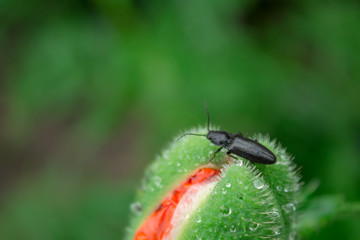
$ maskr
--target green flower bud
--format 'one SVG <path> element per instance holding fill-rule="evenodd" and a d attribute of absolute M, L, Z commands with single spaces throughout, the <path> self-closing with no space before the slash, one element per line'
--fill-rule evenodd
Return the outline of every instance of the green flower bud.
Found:
<path fill-rule="evenodd" d="M 169 196 L 200 169 L 211 168 L 220 171 L 217 176 L 198 184 L 190 190 L 194 193 L 185 194 L 177 206 L 167 233 L 162 239 L 292 239 L 295 235 L 294 228 L 299 196 L 299 177 L 289 155 L 284 150 L 268 137 L 257 135 L 256 139 L 275 154 L 277 158 L 277 163 L 272 165 L 252 164 L 247 160 L 242 158 L 235 160 L 226 155 L 226 150 L 221 151 L 212 159 L 213 153 L 219 148 L 204 137 L 194 136 L 187 136 L 178 141 L 174 140 L 170 145 L 148 168 L 136 201 L 131 207 L 133 212 L 126 240 L 134 239 L 139 229 Z M 189 131 L 204 134 L 208 131 L 202 128 Z M 143 237 L 137 239 L 156 239 Z"/>

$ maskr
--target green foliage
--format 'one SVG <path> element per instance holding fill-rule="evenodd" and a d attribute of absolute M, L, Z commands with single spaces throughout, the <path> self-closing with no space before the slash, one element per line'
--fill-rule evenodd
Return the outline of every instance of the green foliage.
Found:
<path fill-rule="evenodd" d="M 319 229 L 324 226 L 328 225 L 335 220 L 341 218 L 352 216 L 358 216 L 360 212 L 360 202 L 350 203 L 352 202 L 346 202 L 342 196 L 338 194 L 339 195 L 329 195 L 312 198 L 305 202 L 307 204 L 302 209 L 299 214 L 299 219 L 296 228 L 301 234 L 301 236 L 310 236 Z"/>
<path fill-rule="evenodd" d="M 119 227 L 119 225 L 125 226 L 128 221 L 122 216 L 126 216 L 129 212 L 128 206 L 133 197 L 133 184 L 117 184 L 100 180 L 90 185 L 77 177 L 65 177 L 66 173 L 62 173 L 62 176 L 58 176 L 59 172 L 43 177 L 22 183 L 22 189 L 17 189 L 18 193 L 11 195 L 11 200 L 5 199 L 8 203 L 2 209 L 0 223 L 0 238 L 10 240 L 30 240 L 37 239 L 41 240 L 54 239 L 100 240 L 105 238 L 108 239 L 115 239 L 125 234 L 125 227 Z M 62 181 L 57 181 L 61 177 Z"/>

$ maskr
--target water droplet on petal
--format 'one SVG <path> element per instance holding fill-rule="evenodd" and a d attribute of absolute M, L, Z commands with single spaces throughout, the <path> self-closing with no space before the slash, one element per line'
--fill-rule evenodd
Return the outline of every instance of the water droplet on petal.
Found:
<path fill-rule="evenodd" d="M 276 187 L 277 191 L 280 191 L 278 192 L 282 191 L 282 187 L 281 186 L 278 186 Z"/>

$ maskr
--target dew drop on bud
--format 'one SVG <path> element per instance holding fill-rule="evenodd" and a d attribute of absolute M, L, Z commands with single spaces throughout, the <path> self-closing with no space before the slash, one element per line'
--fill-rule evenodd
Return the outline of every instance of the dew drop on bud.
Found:
<path fill-rule="evenodd" d="M 224 217 L 225 215 L 226 217 L 231 215 L 232 211 L 231 209 L 224 206 L 223 205 L 220 209 L 220 210 Z"/>
<path fill-rule="evenodd" d="M 289 203 L 287 204 L 282 206 L 282 209 L 287 213 L 289 213 L 295 211 L 296 209 L 295 205 L 291 203 Z"/>
<path fill-rule="evenodd" d="M 264 184 L 260 179 L 256 179 L 255 178 L 254 183 L 255 188 L 260 189 L 264 188 Z"/>
<path fill-rule="evenodd" d="M 270 217 L 271 218 L 274 220 L 281 218 L 280 217 L 280 215 L 278 211 L 276 210 L 278 209 L 273 208 L 273 210 L 268 214 Z"/>
<path fill-rule="evenodd" d="M 141 213 L 142 209 L 142 207 L 141 203 L 137 202 L 135 202 L 131 204 L 130 207 L 131 211 L 135 214 L 136 214 L 136 215 Z"/>
<path fill-rule="evenodd" d="M 260 224 L 255 222 L 254 222 L 250 224 L 249 228 L 252 232 L 253 231 L 257 230 Z"/>
<path fill-rule="evenodd" d="M 160 188 L 162 188 L 161 182 L 162 180 L 159 176 L 155 176 L 154 179 L 155 185 Z"/>

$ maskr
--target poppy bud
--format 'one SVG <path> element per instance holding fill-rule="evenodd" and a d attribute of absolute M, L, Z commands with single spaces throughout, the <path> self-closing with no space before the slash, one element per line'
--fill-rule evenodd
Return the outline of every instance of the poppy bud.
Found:
<path fill-rule="evenodd" d="M 279 146 L 267 137 L 259 135 L 255 138 L 277 156 L 277 163 L 272 165 L 252 164 L 247 160 L 240 157 L 236 160 L 226 155 L 226 150 L 221 151 L 213 158 L 213 153 L 219 148 L 205 138 L 197 136 L 187 136 L 178 141 L 174 141 L 147 169 L 141 188 L 137 196 L 136 202 L 131 205 L 132 210 L 132 216 L 126 240 L 134 240 L 217 239 L 290 239 L 294 237 L 294 228 L 299 195 L 299 177 L 289 155 Z M 202 128 L 189 131 L 203 134 L 208 131 Z"/>

